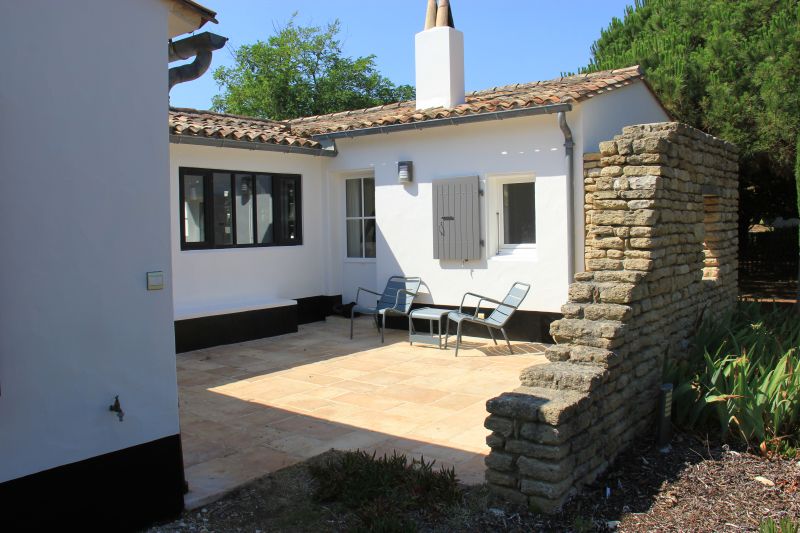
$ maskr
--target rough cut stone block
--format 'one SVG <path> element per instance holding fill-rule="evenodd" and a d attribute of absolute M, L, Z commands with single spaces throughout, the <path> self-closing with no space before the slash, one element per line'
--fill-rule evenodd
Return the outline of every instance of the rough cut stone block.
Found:
<path fill-rule="evenodd" d="M 559 499 L 569 492 L 572 487 L 572 479 L 569 478 L 559 482 L 554 482 L 540 481 L 533 479 L 522 479 L 520 486 L 521 492 L 528 495 L 537 496 L 553 500 Z"/>
<path fill-rule="evenodd" d="M 570 451 L 570 446 L 568 443 L 560 445 L 548 445 L 536 444 L 523 439 L 508 441 L 506 445 L 506 451 L 528 457 L 535 458 L 553 460 L 559 460 L 566 456 Z"/>
<path fill-rule="evenodd" d="M 522 371 L 519 379 L 524 387 L 537 387 L 579 392 L 588 392 L 600 386 L 606 376 L 607 370 L 601 366 L 583 365 L 577 365 L 566 362 L 561 363 L 550 363 L 531 367 Z"/>
<path fill-rule="evenodd" d="M 586 320 L 601 320 L 624 321 L 630 318 L 632 310 L 630 306 L 615 304 L 591 304 L 583 307 L 583 315 Z"/>
<path fill-rule="evenodd" d="M 487 469 L 485 473 L 485 478 L 488 483 L 505 487 L 517 488 L 517 478 L 515 475 L 490 469 Z"/>
<path fill-rule="evenodd" d="M 514 421 L 493 414 L 486 418 L 484 423 L 484 427 L 504 437 L 510 437 L 514 431 Z M 496 398 L 487 401 L 487 409 L 491 414 L 495 405 L 494 401 Z"/>
<path fill-rule="evenodd" d="M 497 451 L 492 451 L 489 455 L 485 457 L 485 465 L 491 469 L 502 472 L 510 472 L 515 470 L 516 457 L 514 455 Z"/>
<path fill-rule="evenodd" d="M 523 476 L 537 480 L 547 481 L 553 483 L 561 482 L 567 480 L 572 481 L 572 473 L 574 466 L 574 459 L 568 457 L 557 461 L 549 461 L 526 457 L 519 457 L 517 464 L 519 472 Z"/>
<path fill-rule="evenodd" d="M 507 440 L 500 435 L 496 433 L 492 433 L 486 437 L 486 443 L 490 448 L 497 449 L 502 449 L 505 445 L 506 441 Z"/>
<path fill-rule="evenodd" d="M 566 443 L 572 435 L 571 428 L 565 427 L 556 427 L 543 424 L 527 423 L 521 427 L 521 436 L 525 439 L 541 445 L 560 445 Z"/>
<path fill-rule="evenodd" d="M 528 505 L 528 497 L 516 489 L 493 484 L 494 483 L 488 482 L 488 487 L 490 491 L 505 500 L 519 505 Z"/>
<path fill-rule="evenodd" d="M 600 153 L 604 156 L 609 156 L 616 155 L 618 152 L 616 143 L 612 141 L 608 141 L 599 143 Z"/>
<path fill-rule="evenodd" d="M 620 284 L 608 285 L 600 288 L 599 299 L 602 303 L 623 304 L 630 304 L 634 299 L 633 297 L 635 285 L 626 283 L 618 283 Z"/>
<path fill-rule="evenodd" d="M 546 358 L 551 361 L 555 362 L 562 361 L 566 361 L 570 359 L 571 345 L 552 345 L 546 349 L 545 354 Z"/>

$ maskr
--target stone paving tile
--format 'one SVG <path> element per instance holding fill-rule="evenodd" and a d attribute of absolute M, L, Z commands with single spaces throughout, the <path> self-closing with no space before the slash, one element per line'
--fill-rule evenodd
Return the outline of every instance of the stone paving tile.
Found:
<path fill-rule="evenodd" d="M 436 459 L 436 464 L 454 468 L 461 481 L 475 484 L 483 480 L 486 431 L 483 426 L 486 399 L 519 386 L 518 373 L 528 366 L 544 363 L 544 344 L 513 342 L 517 355 L 510 356 L 505 346 L 493 347 L 490 340 L 466 338 L 457 359 L 453 348 L 442 350 L 427 346 L 409 346 L 405 331 L 387 331 L 385 345 L 365 318 L 357 321 L 355 340 L 349 340 L 349 321 L 330 317 L 327 322 L 301 326 L 300 333 L 180 354 L 177 363 L 181 402 L 181 423 L 186 474 L 191 489 L 185 501 L 190 508 L 212 501 L 248 481 L 330 449 L 363 449 L 381 454 L 404 453 L 413 458 Z"/>

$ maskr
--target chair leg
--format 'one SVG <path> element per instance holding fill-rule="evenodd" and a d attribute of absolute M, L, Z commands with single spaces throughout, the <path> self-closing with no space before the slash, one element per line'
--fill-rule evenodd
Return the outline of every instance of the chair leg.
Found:
<path fill-rule="evenodd" d="M 353 337 L 353 329 L 354 315 L 354 311 L 355 310 L 351 309 L 351 317 L 350 334 L 350 338 L 352 341 Z"/>
<path fill-rule="evenodd" d="M 461 340 L 462 331 L 462 326 L 463 322 L 459 322 L 457 326 L 457 335 L 456 344 L 455 357 L 457 357 Z"/>
<path fill-rule="evenodd" d="M 511 355 L 512 354 L 513 356 L 514 353 L 512 347 L 506 334 L 506 333 L 503 328 L 500 328 L 501 333 L 502 333 L 505 340 L 508 346 Z"/>
<path fill-rule="evenodd" d="M 381 341 L 382 345 L 385 341 L 384 342 L 384 337 L 386 318 L 386 314 L 385 312 L 382 316 L 382 327 L 380 328 L 381 332 Z"/>
<path fill-rule="evenodd" d="M 448 349 L 449 333 L 450 329 L 449 326 L 450 322 L 450 318 L 449 317 L 445 319 L 446 321 L 446 334 L 445 338 L 444 349 Z"/>
<path fill-rule="evenodd" d="M 494 343 L 494 345 L 496 345 L 498 344 L 495 337 L 491 327 L 487 326 L 487 330 L 489 331 L 490 336 Z"/>

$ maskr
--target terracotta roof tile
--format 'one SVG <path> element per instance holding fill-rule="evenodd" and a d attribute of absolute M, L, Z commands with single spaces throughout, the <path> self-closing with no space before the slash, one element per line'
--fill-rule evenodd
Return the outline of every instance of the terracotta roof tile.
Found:
<path fill-rule="evenodd" d="M 319 142 L 293 132 L 291 127 L 288 123 L 263 119 L 182 108 L 170 108 L 169 117 L 169 131 L 171 135 L 225 139 L 258 143 L 272 144 L 310 148 L 322 148 Z"/>
<path fill-rule="evenodd" d="M 287 121 L 293 132 L 306 136 L 399 124 L 459 116 L 533 107 L 552 104 L 581 102 L 600 94 L 629 85 L 644 76 L 638 66 L 627 68 L 559 78 L 553 80 L 503 86 L 467 94 L 465 103 L 452 109 L 436 108 L 417 110 L 414 101 L 403 102 L 359 110 L 354 110 L 326 115 L 301 118 Z"/>
<path fill-rule="evenodd" d="M 465 103 L 454 108 L 434 108 L 417 110 L 414 101 L 394 103 L 365 109 L 344 111 L 326 115 L 306 117 L 287 121 L 275 121 L 264 119 L 180 108 L 171 108 L 169 115 L 170 133 L 174 135 L 227 139 L 310 148 L 322 148 L 321 144 L 310 137 L 316 135 L 335 132 L 411 123 L 444 118 L 535 107 L 544 105 L 564 103 L 577 103 L 630 84 L 644 77 L 638 66 L 628 68 L 598 72 L 590 74 L 558 78 L 553 80 L 503 86 L 467 94 Z"/>

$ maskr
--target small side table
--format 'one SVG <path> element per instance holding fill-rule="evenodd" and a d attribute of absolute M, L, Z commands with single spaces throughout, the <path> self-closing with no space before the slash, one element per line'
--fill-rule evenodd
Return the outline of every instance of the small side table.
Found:
<path fill-rule="evenodd" d="M 441 349 L 443 348 L 443 342 L 442 323 L 447 321 L 447 315 L 453 310 L 449 309 L 433 308 L 427 307 L 414 310 L 409 314 L 409 342 L 412 346 L 415 341 L 416 343 L 434 345 Z M 430 333 L 417 333 L 413 327 L 413 319 L 421 319 L 430 321 Z M 433 325 L 435 320 L 438 324 L 438 328 L 435 335 Z"/>

